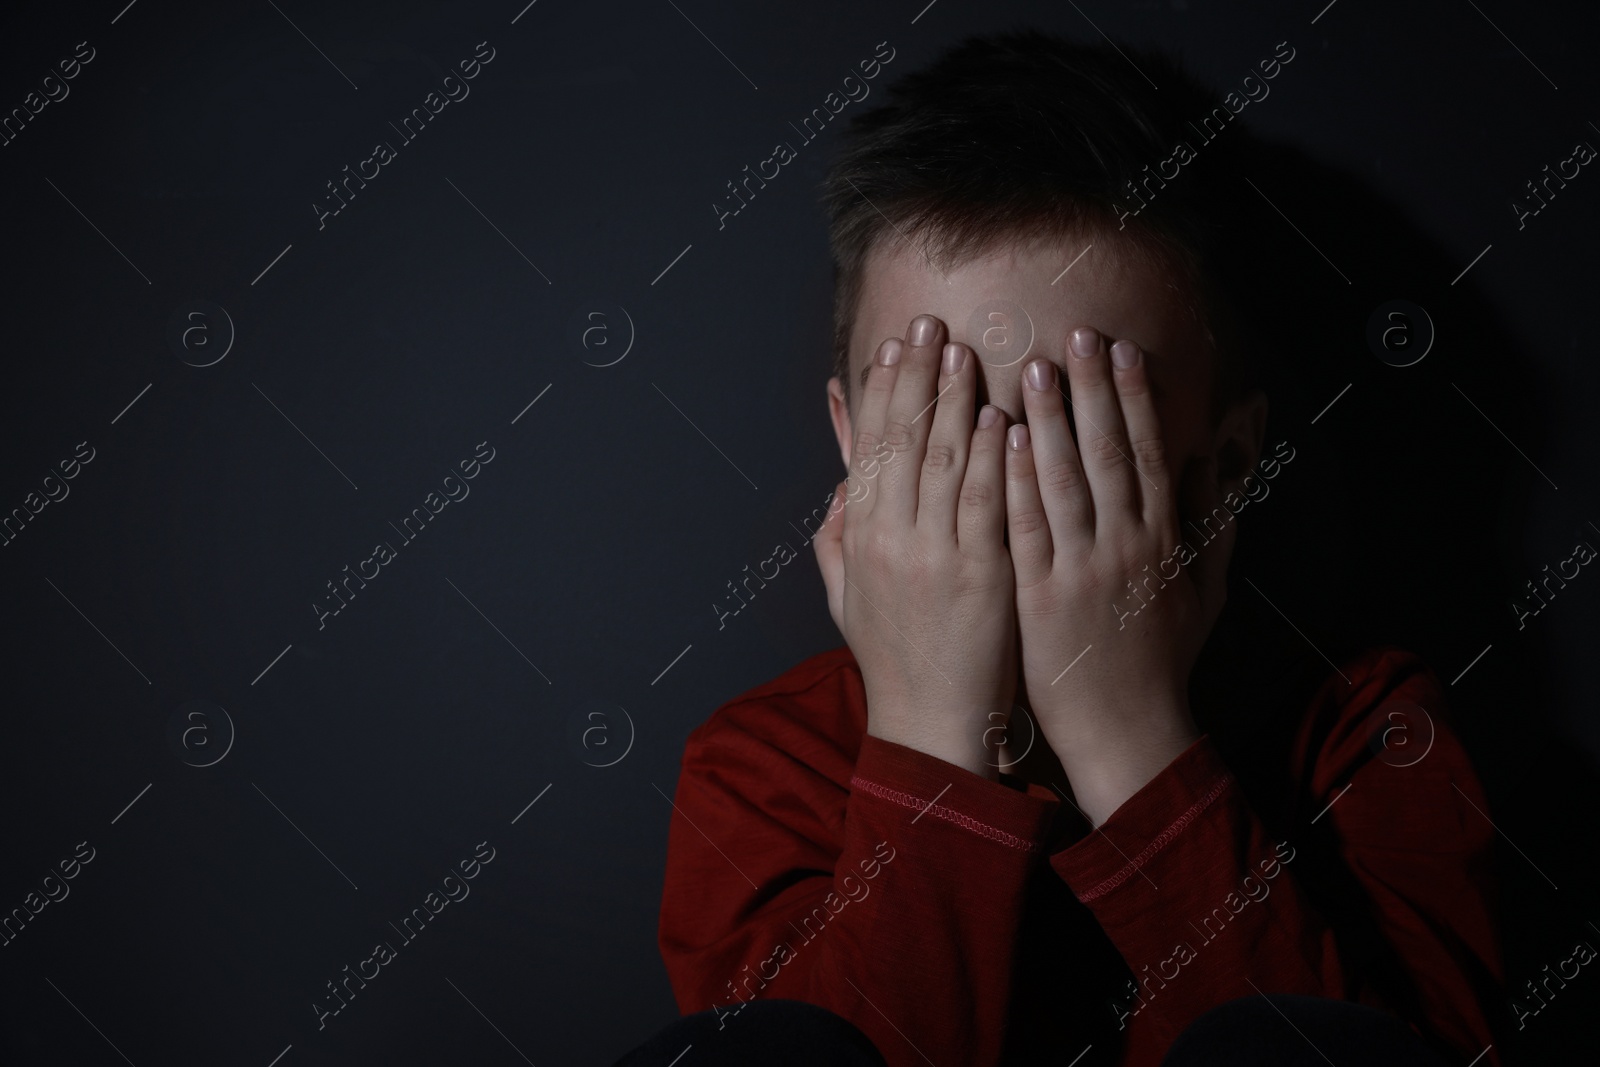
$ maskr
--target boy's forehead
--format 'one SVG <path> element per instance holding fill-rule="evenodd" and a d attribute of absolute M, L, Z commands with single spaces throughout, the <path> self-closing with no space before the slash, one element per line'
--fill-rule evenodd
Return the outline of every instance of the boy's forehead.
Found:
<path fill-rule="evenodd" d="M 930 313 L 945 322 L 952 340 L 968 344 L 981 359 L 983 376 L 992 383 L 1019 375 L 1025 358 L 1064 359 L 1069 332 L 1080 326 L 1093 326 L 1110 337 L 1134 340 L 1150 355 L 1151 372 L 1162 386 L 1177 387 L 1192 375 L 1207 373 L 1199 328 L 1186 309 L 1179 279 L 1168 269 L 1116 246 L 1115 239 L 1101 235 L 1004 242 L 942 272 L 918 249 L 902 241 L 874 246 L 866 260 L 849 350 L 853 383 L 856 387 L 882 339 L 904 336 L 912 317 Z"/>

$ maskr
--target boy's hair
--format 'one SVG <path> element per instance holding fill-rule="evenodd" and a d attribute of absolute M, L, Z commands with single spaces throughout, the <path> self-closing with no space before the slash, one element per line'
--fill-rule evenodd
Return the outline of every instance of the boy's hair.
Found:
<path fill-rule="evenodd" d="M 1003 243 L 1041 236 L 1078 236 L 1113 244 L 1121 256 L 1158 265 L 1177 276 L 1185 305 L 1216 368 L 1211 410 L 1215 418 L 1253 379 L 1254 357 L 1231 298 L 1250 266 L 1245 244 L 1258 208 L 1244 180 L 1249 141 L 1245 130 L 1216 129 L 1233 117 L 1218 94 L 1186 75 L 1176 61 L 1157 52 L 1078 44 L 1029 30 L 969 39 L 888 87 L 889 101 L 852 119 L 823 187 L 834 267 L 834 369 L 850 399 L 849 341 L 863 287 L 864 261 L 880 239 L 897 231 L 916 243 L 938 269 L 947 270 Z M 1164 181 L 1155 172 L 1183 141 L 1196 157 Z M 1210 142 L 1191 123 L 1209 121 Z"/>

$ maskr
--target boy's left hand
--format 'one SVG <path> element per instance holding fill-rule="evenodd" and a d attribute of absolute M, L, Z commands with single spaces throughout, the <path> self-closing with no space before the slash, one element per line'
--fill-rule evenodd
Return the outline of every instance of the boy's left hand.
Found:
<path fill-rule="evenodd" d="M 1225 597 L 1224 579 L 1234 524 L 1187 565 L 1180 567 L 1178 509 L 1143 352 L 1130 341 L 1116 341 L 1114 358 L 1100 332 L 1086 327 L 1074 331 L 1066 360 L 1078 440 L 1073 441 L 1053 363 L 1040 358 L 1024 369 L 1023 390 L 1027 424 L 1012 426 L 1006 450 L 1007 518 L 1015 579 L 1024 686 L 1035 717 L 1066 772 L 1083 813 L 1097 826 L 1199 737 L 1187 704 L 1188 675 Z M 1217 495 L 1213 466 L 1202 462 L 1189 489 L 1208 512 Z"/>

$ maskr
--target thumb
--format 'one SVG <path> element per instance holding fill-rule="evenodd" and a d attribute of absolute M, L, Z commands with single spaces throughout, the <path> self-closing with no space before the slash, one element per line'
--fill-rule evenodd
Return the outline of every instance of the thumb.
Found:
<path fill-rule="evenodd" d="M 1191 462 L 1184 481 L 1182 512 L 1195 527 L 1185 533 L 1194 533 L 1196 528 L 1204 530 L 1192 543 L 1197 555 L 1188 568 L 1199 595 L 1205 627 L 1208 632 L 1220 613 L 1227 596 L 1227 570 L 1237 535 L 1236 517 L 1224 504 L 1215 461 L 1209 458 Z M 1203 538 L 1220 525 L 1214 520 L 1210 526 L 1203 525 L 1207 519 L 1216 519 L 1218 512 L 1227 519 L 1209 542 Z"/>
<path fill-rule="evenodd" d="M 840 482 L 829 501 L 826 519 L 811 540 L 827 593 L 830 613 L 840 633 L 844 634 L 844 567 L 842 554 L 843 512 L 846 505 L 846 482 Z"/>

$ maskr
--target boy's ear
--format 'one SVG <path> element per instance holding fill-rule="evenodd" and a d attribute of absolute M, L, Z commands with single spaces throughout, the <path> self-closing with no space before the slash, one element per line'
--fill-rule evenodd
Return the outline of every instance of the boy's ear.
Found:
<path fill-rule="evenodd" d="M 848 404 L 844 396 L 842 385 L 839 376 L 835 375 L 828 380 L 827 387 L 830 414 L 840 451 L 842 461 L 847 471 L 850 467 L 853 439 L 853 433 Z"/>
<path fill-rule="evenodd" d="M 1216 465 L 1218 488 L 1225 495 L 1230 491 L 1243 492 L 1243 479 L 1254 470 L 1262 451 L 1268 406 L 1267 396 L 1260 389 L 1253 389 L 1227 409 L 1215 430 L 1210 454 Z"/>

